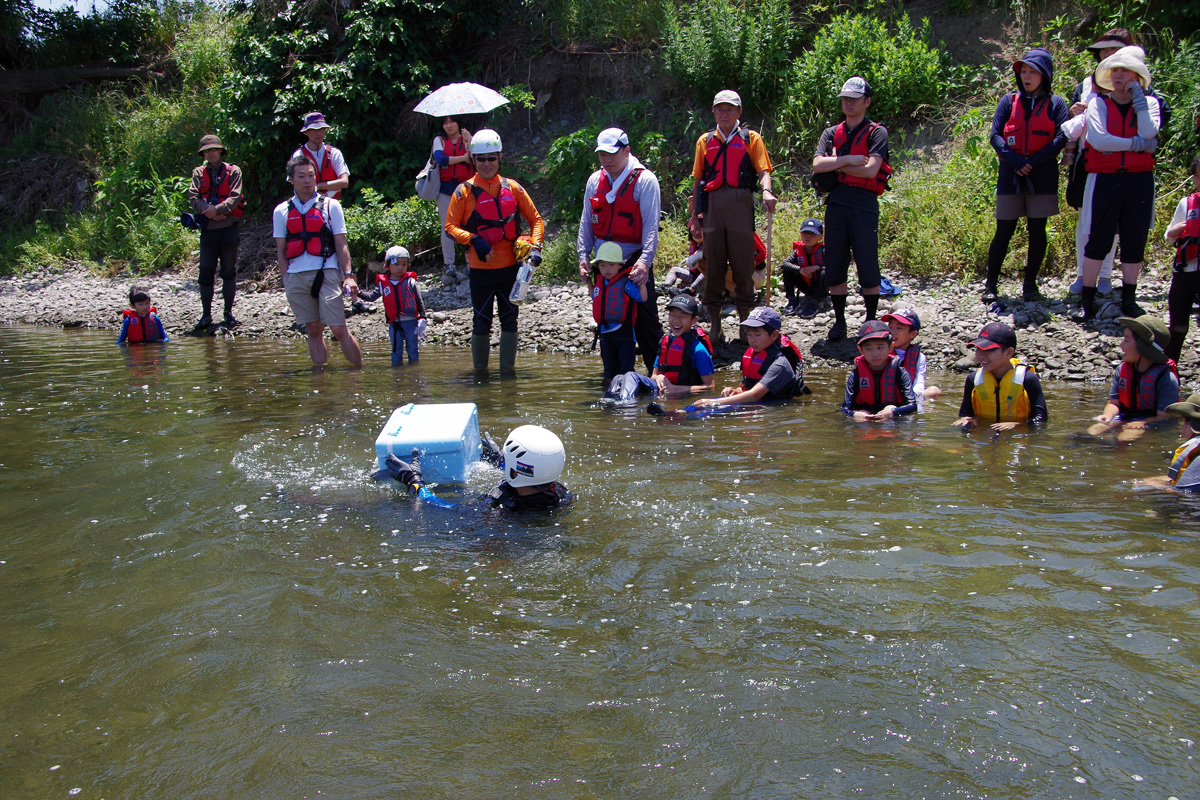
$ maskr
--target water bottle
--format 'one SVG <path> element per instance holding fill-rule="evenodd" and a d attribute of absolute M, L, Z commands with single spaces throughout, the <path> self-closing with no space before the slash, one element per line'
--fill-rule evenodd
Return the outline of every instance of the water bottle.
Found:
<path fill-rule="evenodd" d="M 524 263 L 519 268 L 515 282 L 509 296 L 509 301 L 518 304 L 522 303 L 526 297 L 533 272 L 533 268 Z"/>

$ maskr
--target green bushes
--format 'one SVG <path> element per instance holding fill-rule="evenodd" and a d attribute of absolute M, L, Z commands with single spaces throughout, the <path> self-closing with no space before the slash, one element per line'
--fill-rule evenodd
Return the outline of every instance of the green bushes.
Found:
<path fill-rule="evenodd" d="M 666 0 L 651 0 L 639 3 L 635 8 L 626 0 L 551 0 L 543 6 L 545 15 L 551 23 L 551 35 L 556 41 L 567 44 L 591 43 L 597 46 L 608 46 L 626 42 L 648 43 L 657 37 L 671 6 Z M 527 7 L 535 16 L 542 17 L 542 9 L 529 2 Z"/>
<path fill-rule="evenodd" d="M 788 65 L 793 39 L 793 29 L 789 5 L 785 0 L 767 0 L 754 4 L 732 0 L 713 0 L 679 5 L 666 19 L 666 41 L 662 53 L 667 73 L 690 91 L 697 102 L 708 102 L 718 90 L 730 88 L 738 91 L 750 106 L 767 107 L 779 96 L 788 72 Z"/>
<path fill-rule="evenodd" d="M 436 246 L 440 240 L 440 224 L 435 205 L 414 196 L 393 204 L 387 204 L 379 193 L 366 186 L 362 191 L 359 201 L 344 208 L 347 227 L 347 240 L 352 257 L 360 264 L 365 261 L 381 259 L 384 251 L 392 245 L 400 244 L 414 254 L 424 249 Z"/>

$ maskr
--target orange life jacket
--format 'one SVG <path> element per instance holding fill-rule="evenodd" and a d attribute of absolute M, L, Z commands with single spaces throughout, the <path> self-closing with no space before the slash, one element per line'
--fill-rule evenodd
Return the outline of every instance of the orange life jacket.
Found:
<path fill-rule="evenodd" d="M 131 342 L 161 341 L 158 318 L 156 314 L 156 308 L 152 306 L 145 317 L 141 317 L 132 309 L 123 309 L 123 317 L 131 321 L 126 330 L 126 341 Z"/>
<path fill-rule="evenodd" d="M 673 337 L 668 334 L 661 340 L 657 365 L 657 369 L 674 384 L 690 386 L 701 384 L 701 377 L 696 370 L 693 363 L 694 344 L 699 340 L 711 355 L 713 347 L 707 335 L 701 327 L 693 327 L 693 329 L 681 335 Z"/>
<path fill-rule="evenodd" d="M 1125 151 L 1104 152 L 1089 144 L 1086 166 L 1086 172 L 1108 174 L 1124 172 L 1133 173 L 1152 172 L 1155 166 L 1155 158 L 1153 153 L 1141 153 Z M 1130 105 L 1123 115 L 1118 105 L 1106 94 L 1102 99 L 1106 105 L 1107 117 L 1107 132 L 1116 137 L 1131 138 L 1137 135 L 1138 127 L 1136 113 Z"/>
<path fill-rule="evenodd" d="M 748 150 L 750 131 L 739 126 L 730 135 L 729 139 L 722 141 L 716 136 L 716 130 L 707 134 L 705 159 L 706 163 L 706 177 L 703 187 L 705 191 L 712 191 L 724 185 L 734 187 L 753 188 L 757 177 Z"/>
<path fill-rule="evenodd" d="M 916 344 L 910 344 L 906 350 L 903 357 L 896 356 L 900 359 L 901 366 L 909 373 L 911 380 L 915 383 L 917 376 L 919 364 L 920 350 L 920 346 Z M 895 348 L 892 355 L 896 355 Z"/>
<path fill-rule="evenodd" d="M 294 202 L 289 201 L 288 214 L 286 224 L 286 256 L 290 262 L 305 253 L 327 259 L 335 253 L 335 242 L 324 211 L 326 199 L 318 193 L 316 197 L 316 202 L 303 214 L 297 209 Z"/>
<path fill-rule="evenodd" d="M 491 246 L 502 240 L 515 241 L 520 233 L 518 220 L 519 210 L 515 197 L 506 178 L 500 178 L 500 188 L 498 197 L 494 197 L 482 187 L 468 182 L 475 199 L 476 206 L 463 227 L 470 232 L 481 235 Z"/>
<path fill-rule="evenodd" d="M 376 278 L 381 291 L 380 297 L 383 301 L 387 323 L 392 323 L 401 315 L 412 317 L 418 316 L 418 311 L 416 299 L 416 273 L 411 271 L 406 273 L 397 283 L 393 284 L 389 274 L 378 274 Z"/>
<path fill-rule="evenodd" d="M 761 379 L 775 359 L 781 355 L 787 359 L 795 371 L 799 368 L 803 360 L 802 351 L 785 335 L 781 334 L 778 343 L 778 349 L 770 347 L 760 353 L 756 353 L 752 348 L 747 348 L 741 360 L 741 367 L 744 383 L 748 382 L 751 387 Z"/>
<path fill-rule="evenodd" d="M 610 282 L 598 274 L 592 291 L 593 317 L 596 322 L 602 324 L 634 324 L 636 318 L 637 304 L 625 291 L 626 284 L 630 282 L 629 275 L 632 267 L 625 267 Z"/>
<path fill-rule="evenodd" d="M 1140 375 L 1136 381 L 1134 365 L 1126 360 L 1119 365 L 1117 384 L 1119 413 L 1123 420 L 1138 419 L 1154 416 L 1158 413 L 1157 405 L 1158 399 L 1156 383 L 1163 370 L 1170 369 L 1178 377 L 1176 365 L 1172 359 L 1164 363 L 1156 364 Z"/>
<path fill-rule="evenodd" d="M 1187 198 L 1185 216 L 1184 230 L 1176 244 L 1176 252 L 1173 267 L 1174 271 L 1182 271 L 1189 262 L 1197 260 L 1200 256 L 1200 192 L 1192 194 Z"/>
<path fill-rule="evenodd" d="M 613 185 L 606 170 L 601 170 L 596 193 L 590 198 L 593 235 L 598 239 L 639 245 L 642 241 L 643 223 L 640 206 L 633 198 L 633 190 L 643 169 L 637 168 L 632 170 L 618 191 L 614 202 L 610 204 L 606 198 Z"/>
<path fill-rule="evenodd" d="M 901 392 L 901 383 L 898 372 L 902 369 L 899 359 L 894 356 L 890 356 L 881 373 L 877 376 L 868 365 L 864 355 L 859 355 L 854 360 L 854 367 L 858 389 L 852 406 L 857 410 L 865 410 L 876 414 L 888 405 L 900 406 L 906 403 L 906 398 Z"/>

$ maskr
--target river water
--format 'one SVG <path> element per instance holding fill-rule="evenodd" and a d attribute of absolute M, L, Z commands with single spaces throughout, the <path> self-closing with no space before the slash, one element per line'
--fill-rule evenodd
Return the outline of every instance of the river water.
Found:
<path fill-rule="evenodd" d="M 385 352 L 369 352 L 367 369 L 312 371 L 301 342 L 193 340 L 124 351 L 106 333 L 0 328 L 0 479 L 5 520 L 0 537 L 0 795 L 6 798 L 846 798 L 1184 798 L 1200 796 L 1195 740 L 1200 739 L 1199 502 L 1135 486 L 1130 479 L 1163 472 L 1176 432 L 1155 433 L 1130 446 L 1073 437 L 1102 406 L 1105 386 L 1048 384 L 1051 425 L 1043 434 L 992 439 L 951 430 L 962 376 L 939 376 L 953 398 L 902 424 L 856 426 L 835 412 L 844 375 L 811 375 L 814 397 L 788 406 L 702 419 L 659 419 L 634 410 L 598 410 L 599 360 L 521 353 L 517 380 L 474 381 L 467 351 L 426 347 L 418 367 L 390 369 Z M 392 409 L 405 402 L 476 402 L 482 427 L 499 437 L 525 421 L 559 431 L 569 452 L 564 480 L 579 498 L 565 513 L 514 518 L 416 505 L 392 486 L 371 484 L 374 438 Z M 485 467 L 445 497 L 464 499 L 490 488 L 498 473 Z"/>

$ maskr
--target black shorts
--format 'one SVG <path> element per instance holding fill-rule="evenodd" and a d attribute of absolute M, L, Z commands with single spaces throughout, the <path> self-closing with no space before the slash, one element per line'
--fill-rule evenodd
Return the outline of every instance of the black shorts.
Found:
<path fill-rule="evenodd" d="M 824 226 L 825 234 L 825 281 L 827 286 L 834 287 L 847 282 L 849 265 L 852 255 L 856 266 L 860 288 L 865 290 L 879 287 L 881 282 L 879 263 L 878 232 L 879 215 L 839 204 L 828 204 L 826 210 Z"/>

